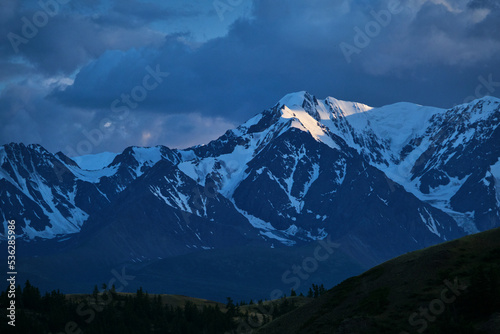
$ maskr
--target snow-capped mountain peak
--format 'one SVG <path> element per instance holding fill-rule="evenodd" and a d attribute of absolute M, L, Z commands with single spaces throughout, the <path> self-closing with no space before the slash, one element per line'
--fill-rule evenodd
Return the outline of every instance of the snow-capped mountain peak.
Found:
<path fill-rule="evenodd" d="M 77 233 L 87 217 L 97 219 L 101 210 L 118 205 L 124 196 L 133 204 L 134 191 L 159 201 L 175 216 L 182 217 L 183 211 L 207 220 L 207 212 L 212 212 L 211 220 L 218 217 L 208 192 L 197 205 L 197 191 L 217 192 L 218 209 L 224 207 L 256 229 L 264 239 L 272 238 L 288 245 L 307 240 L 314 240 L 332 233 L 347 233 L 354 225 L 358 229 L 376 229 L 389 223 L 397 231 L 420 231 L 407 240 L 444 240 L 460 234 L 460 226 L 470 232 L 496 225 L 500 219 L 498 195 L 499 124 L 500 100 L 488 97 L 447 110 L 408 103 L 401 103 L 375 108 L 360 103 L 344 101 L 330 97 L 321 100 L 303 91 L 286 95 L 273 107 L 258 114 L 246 122 L 206 145 L 173 151 L 163 146 L 147 148 L 129 147 L 120 154 L 106 154 L 75 158 L 79 166 L 63 155 L 53 156 L 38 146 L 5 146 L 0 149 L 0 181 L 11 190 L 0 193 L 0 201 L 11 211 L 28 212 L 20 208 L 30 200 L 32 214 L 26 221 L 26 235 L 49 237 L 56 233 Z M 475 190 L 482 202 L 473 206 L 464 200 Z M 394 205 L 405 208 L 406 218 L 393 211 Z M 358 205 L 368 205 L 371 215 L 358 209 Z M 48 227 L 54 234 L 41 232 Z M 59 173 L 52 172 L 53 166 L 57 166 Z M 41 223 L 33 225 L 38 216 Z"/>
<path fill-rule="evenodd" d="M 367 105 L 361 103 L 339 100 L 332 97 L 328 97 L 324 100 L 323 105 L 324 109 L 328 108 L 333 117 L 336 118 L 349 116 L 367 112 L 373 108 Z"/>
<path fill-rule="evenodd" d="M 289 93 L 279 100 L 278 104 L 279 106 L 283 106 L 285 105 L 291 108 L 295 106 L 303 107 L 305 103 L 309 102 L 310 103 L 314 103 L 315 99 L 312 95 L 305 91 L 301 91 L 299 92 Z"/>
<path fill-rule="evenodd" d="M 291 121 L 289 123 L 291 127 L 310 133 L 312 137 L 316 140 L 325 144 L 334 149 L 339 149 L 339 146 L 335 142 L 330 135 L 328 128 L 323 125 L 307 111 L 301 106 L 295 104 L 292 107 L 292 109 L 285 105 L 281 108 L 282 114 L 282 119 L 290 119 Z"/>

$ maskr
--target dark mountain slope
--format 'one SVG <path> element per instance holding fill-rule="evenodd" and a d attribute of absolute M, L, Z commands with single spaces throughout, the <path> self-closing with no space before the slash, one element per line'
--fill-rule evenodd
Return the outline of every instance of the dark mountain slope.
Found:
<path fill-rule="evenodd" d="M 421 333 L 425 330 L 429 333 L 499 333 L 500 328 L 500 233 L 499 228 L 473 235 L 404 255 L 384 263 L 359 276 L 350 278 L 328 291 L 326 295 L 276 320 L 260 329 L 260 333 Z"/>

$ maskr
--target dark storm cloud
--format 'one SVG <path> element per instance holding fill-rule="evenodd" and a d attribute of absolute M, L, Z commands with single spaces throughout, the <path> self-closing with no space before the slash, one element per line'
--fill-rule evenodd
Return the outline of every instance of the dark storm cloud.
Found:
<path fill-rule="evenodd" d="M 6 10 L 2 12 L 3 22 L 0 29 L 1 35 L 5 37 L 0 40 L 0 55 L 4 58 L 21 58 L 35 66 L 40 73 L 48 74 L 63 73 L 70 73 L 84 65 L 90 60 L 98 57 L 107 50 L 123 50 L 153 44 L 162 40 L 162 36 L 160 32 L 152 30 L 149 25 L 157 20 L 168 20 L 173 17 L 193 16 L 201 15 L 195 11 L 169 9 L 154 3 L 142 3 L 132 0 L 111 2 L 106 5 L 111 8 L 103 10 L 98 7 L 103 4 L 92 1 L 60 3 L 54 0 L 44 0 L 32 3 L 28 6 L 21 5 L 21 1 L 6 0 Z M 57 5 L 40 5 L 40 3 L 53 4 Z"/>
<path fill-rule="evenodd" d="M 26 64 L 20 63 L 13 63 L 4 59 L 0 59 L 0 82 L 9 80 L 16 77 L 21 76 L 27 76 L 33 73 L 33 69 Z"/>
<path fill-rule="evenodd" d="M 103 57 L 90 66 L 97 67 L 103 71 L 84 70 L 77 76 L 74 86 L 57 95 L 67 103 L 75 102 L 94 107 L 108 107 L 111 101 L 124 92 L 129 92 L 141 79 L 145 66 L 160 66 L 161 70 L 170 72 L 170 77 L 141 104 L 142 108 L 156 108 L 164 112 L 182 112 L 197 110 L 218 115 L 247 117 L 267 105 L 272 104 L 283 94 L 308 87 L 319 94 L 327 94 L 327 89 L 316 90 L 329 81 L 340 79 L 326 76 L 343 74 L 344 70 L 332 73 L 335 63 L 344 64 L 343 56 L 339 53 L 337 41 L 332 41 L 329 14 L 342 18 L 336 6 L 324 0 L 323 5 L 329 7 L 325 14 L 325 7 L 309 7 L 309 13 L 283 2 L 278 6 L 272 2 L 257 4 L 256 19 L 251 21 L 240 21 L 234 24 L 228 36 L 211 41 L 198 48 L 192 49 L 178 38 L 169 38 L 161 48 L 153 50 L 149 49 L 135 50 Z M 322 25 L 320 34 L 313 19 L 317 16 L 328 19 L 327 26 Z M 108 97 L 101 92 L 109 92 Z"/>
<path fill-rule="evenodd" d="M 102 119 L 110 119 L 117 130 L 112 137 L 95 150 L 120 150 L 127 144 L 164 144 L 180 146 L 202 142 L 272 105 L 284 95 L 292 91 L 307 90 L 319 97 L 333 96 L 342 99 L 358 101 L 376 106 L 402 101 L 449 107 L 479 93 L 500 96 L 500 62 L 499 9 L 495 1 L 480 1 L 414 0 L 401 2 L 394 13 L 387 16 L 390 1 L 383 0 L 307 1 L 254 1 L 252 17 L 236 21 L 225 36 L 202 43 L 194 43 L 188 33 L 171 34 L 165 37 L 147 27 L 148 22 L 171 16 L 196 15 L 204 10 L 184 6 L 160 7 L 154 3 L 139 7 L 129 5 L 137 1 L 130 0 L 123 2 L 110 2 L 107 9 L 98 11 L 92 16 L 68 13 L 54 19 L 24 51 L 23 55 L 41 73 L 68 73 L 78 68 L 74 83 L 56 80 L 42 92 L 25 83 L 17 84 L 19 90 L 10 90 L 9 99 L 15 100 L 31 91 L 46 108 L 77 115 L 72 122 L 72 131 L 58 130 L 74 146 L 82 139 L 81 129 L 97 129 Z M 151 71 L 163 73 L 155 89 L 145 89 L 144 83 L 152 86 Z M 116 108 L 127 109 L 129 113 L 127 127 L 116 116 Z M 40 138 L 46 138 L 49 134 L 39 127 Z M 350 45 L 352 53 L 347 53 L 340 45 Z M 49 114 L 46 110 L 38 110 L 41 119 Z M 87 8 L 98 9 L 98 3 Z M 36 107 L 26 112 L 36 113 Z M 0 102 L 8 96 L 3 93 Z M 179 131 L 186 126 L 191 130 Z"/>
<path fill-rule="evenodd" d="M 91 118 L 88 112 L 79 111 L 73 108 L 68 109 L 57 106 L 43 98 L 46 91 L 44 86 L 48 84 L 37 80 L 28 79 L 16 85 L 11 85 L 4 89 L 0 94 L 0 122 L 1 126 L 0 135 L 0 139 L 3 143 L 14 142 L 22 142 L 26 144 L 35 143 L 42 143 L 50 149 L 56 151 L 60 148 L 63 141 L 72 139 L 71 133 L 77 132 L 78 128 L 77 124 L 88 122 Z"/>
<path fill-rule="evenodd" d="M 461 12 L 450 11 L 445 5 L 428 2 L 421 6 L 402 4 L 400 13 L 391 16 L 390 23 L 359 53 L 351 54 L 352 62 L 348 64 L 338 44 L 343 42 L 355 45 L 355 26 L 364 30 L 367 23 L 374 20 L 371 11 L 379 12 L 388 8 L 388 1 L 346 1 L 342 2 L 320 1 L 307 2 L 269 1 L 256 1 L 253 21 L 241 20 L 234 24 L 228 36 L 208 42 L 198 48 L 192 49 L 178 39 L 167 39 L 161 48 L 136 50 L 104 56 L 91 65 L 101 70 L 84 70 L 77 77 L 74 86 L 57 95 L 66 102 L 104 108 L 121 93 L 130 91 L 144 73 L 144 67 L 158 65 L 171 76 L 141 104 L 142 108 L 155 109 L 167 113 L 185 112 L 195 109 L 241 120 L 290 91 L 307 89 L 320 96 L 331 95 L 358 100 L 377 105 L 394 102 L 402 99 L 444 106 L 459 102 L 461 97 L 469 95 L 466 87 L 457 87 L 456 80 L 461 77 L 474 80 L 469 85 L 474 85 L 478 75 L 485 75 L 485 63 L 493 65 L 498 62 L 498 36 L 492 32 L 485 36 L 475 37 L 471 35 L 478 23 L 471 22 L 473 9 L 469 7 Z M 495 70 L 495 66 L 488 66 L 486 72 Z"/>
<path fill-rule="evenodd" d="M 476 36 L 480 37 L 485 36 L 490 36 L 500 41 L 500 35 L 497 33 L 500 28 L 500 2 L 493 0 L 472 0 L 468 5 L 471 10 L 485 10 L 490 11 L 487 17 L 481 22 L 475 25 L 471 32 Z"/>
<path fill-rule="evenodd" d="M 155 20 L 167 20 L 173 18 L 177 19 L 181 17 L 187 17 L 198 16 L 202 14 L 202 11 L 191 8 L 176 8 L 166 7 L 157 3 L 145 2 L 134 0 L 115 0 L 110 11 L 128 18 L 135 18 L 143 22 L 147 22 L 148 23 Z M 168 6 L 169 2 L 165 2 Z"/>
<path fill-rule="evenodd" d="M 500 2 L 499 4 L 497 0 L 473 0 L 468 3 L 468 7 L 474 9 L 484 8 L 493 9 L 500 9 Z"/>

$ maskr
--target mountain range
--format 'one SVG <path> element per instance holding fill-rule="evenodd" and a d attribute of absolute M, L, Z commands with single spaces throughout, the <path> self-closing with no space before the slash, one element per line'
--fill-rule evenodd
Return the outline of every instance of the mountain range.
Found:
<path fill-rule="evenodd" d="M 341 101 L 331 97 L 320 100 L 305 91 L 287 95 L 273 106 L 207 144 L 184 149 L 129 147 L 119 154 L 107 153 L 71 158 L 60 152 L 52 154 L 39 145 L 12 143 L 0 146 L 0 243 L 5 243 L 8 220 L 15 219 L 18 240 L 19 272 L 43 288 L 61 287 L 64 291 L 80 291 L 82 286 L 91 288 L 97 279 L 105 280 L 114 272 L 127 269 L 134 278 L 129 287 L 146 286 L 159 292 L 180 293 L 219 300 L 229 295 L 245 298 L 251 296 L 268 298 L 274 289 L 286 293 L 291 287 L 301 290 L 310 282 L 333 284 L 401 254 L 500 226 L 500 99 L 485 97 L 447 110 L 402 102 L 376 109 L 360 103 Z M 320 257 L 318 247 L 326 254 Z"/>

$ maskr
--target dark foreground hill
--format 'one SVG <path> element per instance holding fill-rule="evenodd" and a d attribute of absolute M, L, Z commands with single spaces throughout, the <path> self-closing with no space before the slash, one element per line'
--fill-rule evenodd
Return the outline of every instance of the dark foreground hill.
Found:
<path fill-rule="evenodd" d="M 396 333 L 400 334 L 419 333 L 500 333 L 500 229 L 493 230 L 473 235 L 404 255 L 384 263 L 360 275 L 346 280 L 329 291 L 320 298 L 281 317 L 261 328 L 257 333 L 333 333 L 337 334 L 358 333 Z"/>

